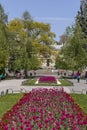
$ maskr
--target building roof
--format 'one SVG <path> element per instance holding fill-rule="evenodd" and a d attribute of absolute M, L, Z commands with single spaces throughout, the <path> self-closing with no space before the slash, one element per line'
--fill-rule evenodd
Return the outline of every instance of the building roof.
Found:
<path fill-rule="evenodd" d="M 63 46 L 63 44 L 59 45 L 54 44 L 54 45 L 51 46 L 58 50 L 60 50 Z"/>

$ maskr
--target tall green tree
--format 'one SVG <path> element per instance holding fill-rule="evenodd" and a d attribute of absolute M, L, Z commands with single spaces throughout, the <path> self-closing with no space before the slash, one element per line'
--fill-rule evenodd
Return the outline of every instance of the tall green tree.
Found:
<path fill-rule="evenodd" d="M 0 70 L 4 69 L 8 64 L 9 55 L 8 46 L 8 41 L 7 43 L 8 39 L 7 34 L 8 34 L 8 30 L 6 26 L 7 25 L 7 21 L 8 21 L 6 13 L 5 14 L 4 9 L 0 3 Z"/>
<path fill-rule="evenodd" d="M 28 20 L 29 21 L 30 20 L 31 22 L 32 18 L 32 17 L 28 11 L 25 11 L 22 16 L 22 19 L 26 21 Z"/>
<path fill-rule="evenodd" d="M 72 37 L 73 33 L 73 26 L 67 26 L 65 32 L 65 33 L 60 36 L 60 43 L 64 45 L 65 43 L 66 45 L 68 40 L 70 40 L 68 39 Z"/>
<path fill-rule="evenodd" d="M 52 49 L 51 45 L 55 43 L 54 37 L 55 39 L 55 34 L 50 31 L 50 29 L 51 29 L 49 24 L 42 23 L 31 20 L 24 20 L 25 29 L 28 35 L 27 36 L 31 39 L 32 43 L 33 44 L 30 44 L 35 46 L 31 48 L 35 48 L 37 49 L 34 49 L 34 54 L 35 53 L 37 53 L 36 56 L 38 53 L 38 56 L 42 55 L 44 58 L 48 58 L 51 54 L 51 49 Z M 39 52 L 35 45 L 37 45 L 38 42 L 39 48 Z M 47 50 L 44 50 L 44 46 L 46 49 Z M 29 52 L 32 54 L 33 52 Z M 33 51 L 33 49 L 31 50 Z"/>
<path fill-rule="evenodd" d="M 0 3 L 0 22 L 4 23 L 4 24 L 8 22 L 8 16 L 5 12 L 3 7 Z"/>
<path fill-rule="evenodd" d="M 9 40 L 8 38 L 9 46 L 9 54 L 10 52 L 9 61 L 9 65 L 8 66 L 9 68 L 14 70 L 15 69 L 19 69 L 20 68 L 21 70 L 22 67 L 20 59 L 21 61 L 21 54 L 22 42 L 24 38 L 25 34 L 25 32 L 23 30 L 23 24 L 21 20 L 16 18 L 16 19 L 13 20 L 9 22 L 7 26 L 9 30 L 9 35 L 8 33 Z"/>
<path fill-rule="evenodd" d="M 76 23 L 80 23 L 79 24 L 82 29 L 83 35 L 82 39 L 83 37 L 83 41 L 85 38 L 85 42 L 83 46 L 87 53 L 87 0 L 81 0 L 80 4 L 81 2 L 80 6 L 80 10 L 79 10 L 77 15 L 76 18 Z"/>
<path fill-rule="evenodd" d="M 80 24 L 76 24 L 74 27 L 73 33 L 74 31 L 73 35 L 65 45 L 62 49 L 59 58 L 60 61 L 58 61 L 58 57 L 56 61 L 56 66 L 58 66 L 58 62 L 62 61 L 60 62 L 63 64 L 62 66 L 64 69 L 66 65 L 66 68 L 74 70 L 77 69 L 75 70 L 79 69 L 83 69 L 85 65 L 86 67 L 87 63 L 87 58 L 85 50 L 83 47 L 83 39 L 81 39 L 81 38 L 83 34 L 80 26 L 78 25 Z"/>
<path fill-rule="evenodd" d="M 55 39 L 55 34 L 50 31 L 51 29 L 50 25 L 48 24 L 38 22 L 34 21 L 29 13 L 30 12 L 25 11 L 23 14 L 23 15 L 22 19 L 17 19 L 19 18 L 14 19 L 8 23 L 7 28 L 8 26 L 9 32 L 9 37 L 8 41 L 9 45 L 9 54 L 10 52 L 9 64 L 10 68 L 15 69 L 23 68 L 27 70 L 26 71 L 29 69 L 35 69 L 39 67 L 41 59 L 39 58 L 41 55 L 46 58 L 52 54 L 52 47 L 51 45 L 55 43 L 54 37 Z"/>
<path fill-rule="evenodd" d="M 77 21 L 80 25 L 84 34 L 84 38 L 87 38 L 87 0 L 81 0 L 80 9 L 78 12 L 76 19 L 77 17 Z"/>

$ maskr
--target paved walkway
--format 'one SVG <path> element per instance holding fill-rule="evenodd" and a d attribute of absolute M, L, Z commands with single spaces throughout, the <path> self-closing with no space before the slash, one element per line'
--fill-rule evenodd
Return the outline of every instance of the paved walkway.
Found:
<path fill-rule="evenodd" d="M 68 87 L 71 91 L 72 89 L 78 93 L 81 92 L 86 93 L 87 89 L 87 87 L 86 80 L 82 80 L 82 78 L 78 84 L 77 79 L 72 79 L 70 80 L 73 84 L 73 86 L 72 87 Z"/>
<path fill-rule="evenodd" d="M 24 90 L 29 91 L 30 91 L 34 88 L 38 88 L 36 87 L 41 88 L 43 87 L 37 86 L 23 86 L 21 85 L 24 80 L 25 82 L 25 79 L 14 79 L 10 80 L 4 80 L 0 81 L 0 94 L 3 90 L 4 94 L 8 88 L 11 93 L 13 89 L 14 92 L 22 91 L 26 91 Z M 74 92 L 79 93 L 83 92 L 85 95 L 87 90 L 87 85 L 85 80 L 80 80 L 79 84 L 76 79 L 72 79 L 69 81 L 73 82 L 73 86 L 65 87 L 64 88 L 65 91 L 69 93 Z M 50 86 L 51 87 L 47 86 L 42 86 L 45 88 L 54 88 Z"/>

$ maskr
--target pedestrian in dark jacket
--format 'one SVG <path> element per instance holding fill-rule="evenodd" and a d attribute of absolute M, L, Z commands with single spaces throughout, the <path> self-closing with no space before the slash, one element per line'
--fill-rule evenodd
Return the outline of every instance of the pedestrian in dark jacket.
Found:
<path fill-rule="evenodd" d="M 86 85 L 87 83 L 87 70 L 85 73 Z"/>
<path fill-rule="evenodd" d="M 81 74 L 78 70 L 77 75 L 76 73 L 78 83 L 79 83 Z"/>

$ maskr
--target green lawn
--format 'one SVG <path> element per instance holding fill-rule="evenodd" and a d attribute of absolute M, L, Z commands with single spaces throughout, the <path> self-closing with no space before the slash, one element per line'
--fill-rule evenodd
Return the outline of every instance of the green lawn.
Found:
<path fill-rule="evenodd" d="M 86 114 L 87 112 L 87 95 L 83 94 L 71 94 L 71 95 L 74 99 L 76 103 L 80 105 L 80 106 Z"/>
<path fill-rule="evenodd" d="M 69 81 L 66 79 L 60 79 L 58 80 L 62 83 L 58 85 L 59 84 L 51 83 L 42 83 L 36 84 L 34 83 L 38 80 L 36 79 L 32 79 L 34 78 L 30 79 L 29 79 L 23 83 L 23 85 L 30 86 L 34 85 L 32 86 L 39 86 L 37 85 L 42 86 L 72 86 L 73 84 Z"/>
<path fill-rule="evenodd" d="M 17 103 L 20 99 L 21 97 L 22 99 L 23 94 L 22 93 L 20 94 L 9 94 L 4 96 L 0 98 L 0 118 L 2 118 L 3 114 L 7 111 L 11 109 L 13 105 Z M 87 112 L 87 95 L 81 94 L 71 94 L 71 95 L 74 99 L 77 104 L 79 104 L 79 105 L 86 114 Z"/>
<path fill-rule="evenodd" d="M 2 117 L 5 112 L 12 108 L 13 105 L 19 101 L 19 99 L 23 96 L 22 92 L 21 94 L 10 94 L 0 97 L 0 119 Z"/>

